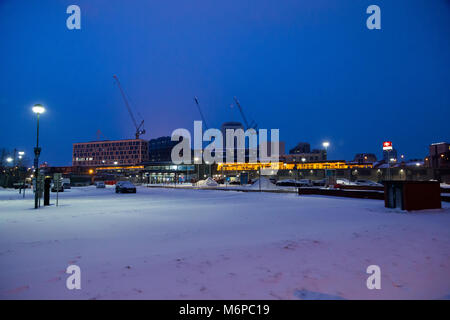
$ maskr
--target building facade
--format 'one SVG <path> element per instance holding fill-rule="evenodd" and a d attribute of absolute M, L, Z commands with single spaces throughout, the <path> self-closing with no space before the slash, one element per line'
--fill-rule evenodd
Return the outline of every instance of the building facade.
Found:
<path fill-rule="evenodd" d="M 292 149 L 290 149 L 289 154 L 306 154 L 311 152 L 311 148 L 309 143 L 305 142 L 300 142 Z"/>
<path fill-rule="evenodd" d="M 172 141 L 170 136 L 158 137 L 160 138 L 151 139 L 148 144 L 149 156 L 149 162 L 171 162 L 171 155 L 172 149 L 179 141 Z"/>
<path fill-rule="evenodd" d="M 438 169 L 445 168 L 450 168 L 450 143 L 441 142 L 439 143 L 434 143 L 430 145 L 429 150 L 429 156 L 425 160 L 425 165 L 429 167 Z"/>
<path fill-rule="evenodd" d="M 397 162 L 397 158 L 398 154 L 396 149 L 388 150 L 390 151 L 383 150 L 383 159 L 385 163 L 392 163 Z"/>
<path fill-rule="evenodd" d="M 327 155 L 325 150 L 319 150 L 315 149 L 311 151 L 313 152 L 305 153 L 287 154 L 280 156 L 280 159 L 285 162 L 309 162 L 326 161 L 327 159 Z"/>
<path fill-rule="evenodd" d="M 73 149 L 72 166 L 100 166 L 123 165 L 135 165 L 148 160 L 148 141 L 140 139 L 129 139 L 127 140 L 101 141 L 97 141 L 73 144 Z"/>
<path fill-rule="evenodd" d="M 377 159 L 375 154 L 371 153 L 360 153 L 356 154 L 353 160 L 353 162 L 360 163 L 373 163 L 377 162 Z"/>

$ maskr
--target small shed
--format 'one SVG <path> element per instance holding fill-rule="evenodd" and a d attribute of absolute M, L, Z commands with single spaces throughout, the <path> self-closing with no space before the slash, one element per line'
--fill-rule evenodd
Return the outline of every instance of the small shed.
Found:
<path fill-rule="evenodd" d="M 384 181 L 385 208 L 398 208 L 409 211 L 414 210 L 433 209 L 437 209 L 441 208 L 441 203 L 440 184 L 436 181 Z"/>

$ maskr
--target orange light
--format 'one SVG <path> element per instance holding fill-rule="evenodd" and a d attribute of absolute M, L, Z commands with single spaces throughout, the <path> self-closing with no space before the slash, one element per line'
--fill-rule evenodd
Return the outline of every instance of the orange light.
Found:
<path fill-rule="evenodd" d="M 93 174 L 94 170 L 92 169 L 90 169 L 89 172 L 89 174 Z"/>

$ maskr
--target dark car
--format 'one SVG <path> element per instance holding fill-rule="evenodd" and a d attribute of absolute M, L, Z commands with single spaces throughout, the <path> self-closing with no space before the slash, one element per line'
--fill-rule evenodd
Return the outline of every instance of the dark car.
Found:
<path fill-rule="evenodd" d="M 127 181 L 120 181 L 116 183 L 115 192 L 118 193 L 136 193 L 136 188 L 131 182 Z"/>
<path fill-rule="evenodd" d="M 70 183 L 63 183 L 63 188 L 66 189 L 71 189 L 71 187 Z"/>

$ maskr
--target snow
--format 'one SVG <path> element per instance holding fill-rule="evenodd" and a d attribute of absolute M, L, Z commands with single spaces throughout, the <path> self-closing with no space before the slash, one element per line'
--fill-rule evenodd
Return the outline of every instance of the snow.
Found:
<path fill-rule="evenodd" d="M 247 189 L 254 190 L 259 190 L 261 187 L 261 190 L 279 190 L 280 188 L 274 184 L 266 177 L 263 177 L 263 176 L 257 179 L 256 179 L 252 185 L 246 187 Z"/>
<path fill-rule="evenodd" d="M 34 210 L 32 194 L 28 190 L 25 200 L 14 190 L 0 189 L 0 299 L 359 299 L 437 299 L 450 297 L 450 204 L 443 202 L 443 209 L 409 213 L 384 208 L 384 201 L 316 196 L 302 196 L 286 193 L 226 192 L 217 190 L 172 189 L 137 187 L 137 194 L 114 194 L 114 185 L 101 189 L 90 186 L 71 189 L 59 194 L 59 204 Z M 81 290 L 66 290 L 66 267 L 76 263 L 81 269 Z M 368 290 L 366 268 L 373 263 L 381 267 L 381 290 Z"/>
<path fill-rule="evenodd" d="M 218 183 L 210 177 L 206 178 L 208 179 L 198 181 L 196 185 L 199 187 L 217 187 L 218 185 Z"/>

